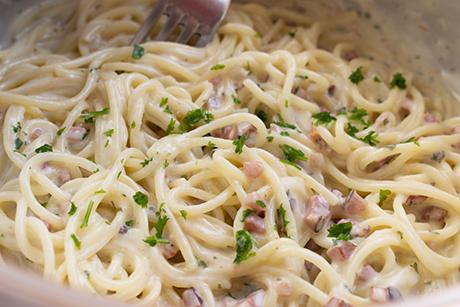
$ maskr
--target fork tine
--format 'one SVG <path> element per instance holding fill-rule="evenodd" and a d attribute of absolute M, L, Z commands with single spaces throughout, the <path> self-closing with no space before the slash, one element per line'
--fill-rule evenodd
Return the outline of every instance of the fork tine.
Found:
<path fill-rule="evenodd" d="M 177 26 L 182 19 L 184 15 L 177 13 L 179 12 L 172 12 L 169 17 L 167 21 L 160 32 L 155 39 L 155 40 L 160 41 L 164 41 L 168 39 L 168 38 Z"/>
<path fill-rule="evenodd" d="M 198 25 L 195 21 L 191 20 L 187 20 L 184 24 L 183 28 L 179 36 L 176 41 L 177 43 L 186 44 L 191 38 L 196 31 L 198 27 Z"/>
<path fill-rule="evenodd" d="M 132 45 L 136 44 L 140 44 L 146 41 L 153 27 L 158 21 L 163 14 L 167 7 L 168 0 L 160 0 L 158 3 L 148 16 L 140 29 L 136 34 L 134 38 L 131 43 Z"/>

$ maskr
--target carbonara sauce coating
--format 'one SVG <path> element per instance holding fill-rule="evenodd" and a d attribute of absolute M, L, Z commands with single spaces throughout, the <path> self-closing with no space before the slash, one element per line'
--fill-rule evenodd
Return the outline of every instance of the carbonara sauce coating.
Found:
<path fill-rule="evenodd" d="M 362 12 L 346 11 L 326 17 L 315 16 L 313 4 L 308 15 L 299 9 L 269 8 L 254 4 L 233 4 L 215 39 L 205 49 L 167 42 L 152 42 L 130 47 L 130 41 L 151 9 L 153 1 L 82 1 L 49 3 L 23 13 L 14 24 L 15 44 L 0 52 L 1 147 L 0 152 L 0 261 L 31 269 L 49 280 L 77 289 L 126 302 L 162 306 L 354 306 L 393 301 L 457 283 L 460 258 L 460 209 L 459 205 L 460 119 L 453 112 L 455 101 L 444 91 L 416 82 L 416 76 L 379 49 L 357 47 L 360 40 L 359 21 L 367 17 Z"/>

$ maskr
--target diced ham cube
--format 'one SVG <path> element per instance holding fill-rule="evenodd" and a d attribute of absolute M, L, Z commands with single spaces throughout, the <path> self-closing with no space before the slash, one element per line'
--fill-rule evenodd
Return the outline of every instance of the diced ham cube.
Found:
<path fill-rule="evenodd" d="M 433 206 L 428 206 L 421 211 L 421 217 L 422 221 L 429 221 L 444 222 L 448 214 L 448 211 L 442 208 L 437 207 Z"/>
<path fill-rule="evenodd" d="M 193 287 L 192 289 L 188 289 L 183 292 L 182 297 L 184 304 L 185 307 L 200 307 L 203 305 L 203 301 L 202 300 Z"/>
<path fill-rule="evenodd" d="M 354 190 L 350 192 L 350 193 L 343 204 L 342 205 L 347 215 L 356 215 L 362 213 L 367 207 L 367 202 Z"/>
<path fill-rule="evenodd" d="M 327 254 L 332 261 L 335 262 L 342 262 L 348 259 L 351 255 L 356 247 L 357 246 L 352 243 L 347 241 L 340 241 L 338 244 L 328 249 Z"/>
<path fill-rule="evenodd" d="M 231 125 L 211 131 L 211 135 L 214 137 L 221 138 L 229 140 L 234 140 L 242 136 L 246 136 L 246 140 L 245 144 L 249 147 L 255 146 L 255 139 L 257 130 L 252 124 L 245 122 L 240 123 Z"/>
<path fill-rule="evenodd" d="M 257 178 L 261 175 L 264 170 L 264 167 L 262 162 L 258 161 L 248 161 L 243 163 L 243 171 L 247 177 L 252 178 Z"/>
<path fill-rule="evenodd" d="M 252 293 L 247 297 L 239 301 L 235 306 L 236 307 L 264 307 L 264 305 L 265 291 L 261 289 L 256 291 Z"/>
<path fill-rule="evenodd" d="M 290 281 L 286 279 L 282 279 L 277 282 L 277 291 L 280 296 L 291 296 L 293 291 L 292 285 Z"/>
<path fill-rule="evenodd" d="M 325 307 L 351 307 L 351 305 L 340 299 L 332 297 L 324 306 Z"/>
<path fill-rule="evenodd" d="M 259 200 L 262 200 L 262 197 L 256 192 L 252 192 L 248 194 L 246 200 L 246 205 L 257 214 L 259 214 L 263 212 L 265 212 L 265 208 L 262 207 L 257 204 L 258 199 Z"/>
<path fill-rule="evenodd" d="M 361 268 L 362 269 L 358 271 L 357 276 L 358 281 L 363 282 L 367 282 L 371 280 L 377 276 L 378 274 L 371 265 L 367 264 L 366 264 Z"/>
<path fill-rule="evenodd" d="M 75 127 L 71 127 L 66 134 L 66 138 L 69 144 L 72 145 L 79 143 L 83 140 L 87 133 L 87 129 L 83 127 L 77 126 L 73 126 Z"/>
<path fill-rule="evenodd" d="M 62 186 L 65 183 L 71 180 L 71 175 L 68 169 L 67 168 L 63 168 L 50 165 L 50 164 L 46 162 L 42 165 L 41 169 L 45 176 L 46 176 L 58 186 Z"/>
<path fill-rule="evenodd" d="M 418 195 L 411 195 L 406 199 L 405 204 L 410 206 L 417 205 L 418 205 L 424 202 L 427 198 L 426 196 Z"/>
<path fill-rule="evenodd" d="M 175 244 L 171 243 L 166 243 L 168 244 L 160 244 L 158 245 L 160 250 L 165 258 L 168 259 L 172 258 L 177 255 L 177 254 L 179 250 Z"/>
<path fill-rule="evenodd" d="M 261 234 L 265 233 L 265 228 L 264 219 L 255 214 L 251 214 L 245 219 L 244 224 L 244 228 L 248 231 L 252 233 L 256 233 Z"/>
<path fill-rule="evenodd" d="M 374 302 L 379 303 L 386 303 L 386 302 L 398 300 L 402 298 L 402 296 L 398 289 L 394 287 L 383 288 L 377 287 L 371 287 L 369 294 L 369 298 Z"/>
<path fill-rule="evenodd" d="M 438 122 L 438 121 L 434 115 L 428 112 L 425 112 L 424 115 L 424 121 L 427 123 L 433 123 Z"/>
<path fill-rule="evenodd" d="M 30 141 L 32 142 L 37 139 L 37 138 L 43 134 L 43 129 L 39 128 L 36 128 L 31 132 L 30 137 Z"/>
<path fill-rule="evenodd" d="M 323 197 L 319 195 L 314 195 L 309 198 L 307 205 L 306 211 L 304 216 L 304 220 L 307 226 L 311 228 L 313 231 L 318 232 L 324 227 L 331 217 L 331 213 L 329 209 L 329 205 Z"/>

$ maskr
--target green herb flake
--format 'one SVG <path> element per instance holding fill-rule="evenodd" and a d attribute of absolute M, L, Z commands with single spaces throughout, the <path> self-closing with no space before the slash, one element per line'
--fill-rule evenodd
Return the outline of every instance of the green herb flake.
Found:
<path fill-rule="evenodd" d="M 217 64 L 211 67 L 211 69 L 212 71 L 216 71 L 221 70 L 225 68 L 225 65 L 219 64 Z"/>
<path fill-rule="evenodd" d="M 420 144 L 418 140 L 414 137 L 412 137 L 407 140 L 401 143 L 409 143 L 413 142 L 415 145 L 420 146 Z"/>
<path fill-rule="evenodd" d="M 90 112 L 84 113 L 80 116 L 84 121 L 86 123 L 94 123 L 96 118 L 99 117 L 106 115 L 110 113 L 110 109 L 108 108 L 104 108 L 104 109 L 97 111 Z"/>
<path fill-rule="evenodd" d="M 210 140 L 206 146 L 206 148 L 208 148 L 210 150 L 215 150 L 213 149 L 217 148 L 215 144 L 212 142 Z"/>
<path fill-rule="evenodd" d="M 287 165 L 294 167 L 298 170 L 301 170 L 301 167 L 295 163 L 284 159 L 281 159 L 280 162 Z"/>
<path fill-rule="evenodd" d="M 144 240 L 143 241 L 152 247 L 156 246 L 158 244 L 169 244 L 170 242 L 170 240 L 156 237 L 156 236 L 153 235 L 148 237 Z"/>
<path fill-rule="evenodd" d="M 305 80 L 309 79 L 307 75 L 298 75 L 295 77 Z"/>
<path fill-rule="evenodd" d="M 267 136 L 266 138 L 269 143 L 273 141 L 274 137 L 272 136 Z"/>
<path fill-rule="evenodd" d="M 247 139 L 245 135 L 243 135 L 236 139 L 234 140 L 232 144 L 235 145 L 235 153 L 237 154 L 241 154 L 243 151 L 243 147 Z"/>
<path fill-rule="evenodd" d="M 161 107 L 165 107 L 168 103 L 169 98 L 167 97 L 163 97 L 162 99 L 161 97 L 160 106 Z"/>
<path fill-rule="evenodd" d="M 72 216 L 76 213 L 77 209 L 76 205 L 72 202 L 71 203 L 70 202 L 71 206 L 68 212 L 68 215 L 71 216 Z"/>
<path fill-rule="evenodd" d="M 296 34 L 296 31 L 289 31 L 288 34 L 291 38 L 294 38 Z"/>
<path fill-rule="evenodd" d="M 383 189 L 385 190 L 380 190 L 379 193 L 379 200 L 378 204 L 380 207 L 382 206 L 384 201 L 391 195 L 391 191 L 387 189 Z"/>
<path fill-rule="evenodd" d="M 347 134 L 353 137 L 356 137 L 356 133 L 360 132 L 359 131 L 359 129 L 351 124 L 349 123 L 347 123 L 347 126 L 345 130 Z"/>
<path fill-rule="evenodd" d="M 133 121 L 130 126 L 132 129 L 136 128 L 136 123 L 137 122 Z"/>
<path fill-rule="evenodd" d="M 256 200 L 256 205 L 257 205 L 262 208 L 266 208 L 266 204 L 261 200 Z"/>
<path fill-rule="evenodd" d="M 80 228 L 83 228 L 88 226 L 88 224 L 91 213 L 94 203 L 95 202 L 91 200 L 89 203 L 88 207 L 85 214 L 84 218 L 80 226 Z"/>
<path fill-rule="evenodd" d="M 235 95 L 232 95 L 232 99 L 234 104 L 239 105 L 241 104 L 241 100 Z"/>
<path fill-rule="evenodd" d="M 370 145 L 371 146 L 376 146 L 379 142 L 378 138 L 377 140 L 378 135 L 375 131 L 371 131 L 364 137 L 359 139 L 361 140 L 361 141 Z"/>
<path fill-rule="evenodd" d="M 368 114 L 367 110 L 366 110 L 362 108 L 354 108 L 351 112 L 350 110 L 349 119 L 355 121 L 356 121 L 361 123 L 367 127 L 370 125 L 370 122 L 364 119 Z"/>
<path fill-rule="evenodd" d="M 277 214 L 280 216 L 282 224 L 281 227 L 282 225 L 281 229 L 286 232 L 287 226 L 289 224 L 289 220 L 287 219 L 286 214 L 287 213 L 285 208 L 284 208 L 282 204 L 277 210 Z"/>
<path fill-rule="evenodd" d="M 380 83 L 381 81 L 381 80 L 378 76 L 374 76 L 373 81 L 377 83 Z"/>
<path fill-rule="evenodd" d="M 336 121 L 336 117 L 332 116 L 330 112 L 318 112 L 320 113 L 313 114 L 312 117 L 314 120 L 314 124 L 315 126 L 322 125 L 326 125 L 332 122 L 332 121 Z"/>
<path fill-rule="evenodd" d="M 140 191 L 138 191 L 133 195 L 133 199 L 135 202 L 137 204 L 143 208 L 147 208 L 148 202 L 148 196 Z"/>
<path fill-rule="evenodd" d="M 125 222 L 125 224 L 128 228 L 132 228 L 134 225 L 134 220 L 129 220 Z"/>
<path fill-rule="evenodd" d="M 59 137 L 63 134 L 64 130 L 65 132 L 66 127 L 63 127 L 59 129 L 56 134 L 58 138 Z"/>
<path fill-rule="evenodd" d="M 351 233 L 352 227 L 353 226 L 351 222 L 347 222 L 345 223 L 341 223 L 331 226 L 328 230 L 328 237 L 337 238 L 335 239 L 340 240 L 347 241 L 352 239 Z"/>
<path fill-rule="evenodd" d="M 289 107 L 289 102 L 286 98 L 284 101 L 284 105 L 286 109 L 287 108 Z"/>
<path fill-rule="evenodd" d="M 349 77 L 349 79 L 352 83 L 357 84 L 364 80 L 364 76 L 362 71 L 362 67 L 360 66 L 354 71 L 352 73 Z"/>
<path fill-rule="evenodd" d="M 166 135 L 169 135 L 174 131 L 176 123 L 176 120 L 172 119 L 170 119 L 170 120 L 167 127 L 166 132 L 165 130 Z"/>
<path fill-rule="evenodd" d="M 253 241 L 251 235 L 245 230 L 241 230 L 237 231 L 235 236 L 236 242 L 236 256 L 234 260 L 234 263 L 241 263 L 241 262 L 246 260 L 253 256 L 255 256 L 255 252 L 252 251 L 253 247 Z"/>
<path fill-rule="evenodd" d="M 285 159 L 290 162 L 295 163 L 298 161 L 307 161 L 308 159 L 301 150 L 294 148 L 286 144 L 282 145 L 280 145 L 280 147 L 283 152 Z"/>
<path fill-rule="evenodd" d="M 262 122 L 266 123 L 268 119 L 267 113 L 262 110 L 258 110 L 256 113 L 256 115 Z"/>
<path fill-rule="evenodd" d="M 285 131 L 281 131 L 280 134 L 282 136 L 290 136 L 289 132 Z"/>
<path fill-rule="evenodd" d="M 97 194 L 95 195 L 100 194 L 104 194 L 107 192 L 105 190 L 101 189 L 96 191 L 95 192 L 94 194 Z"/>
<path fill-rule="evenodd" d="M 208 266 L 206 262 L 201 259 L 197 257 L 195 257 L 197 261 L 198 266 L 203 268 L 207 268 Z"/>
<path fill-rule="evenodd" d="M 149 163 L 153 161 L 153 157 L 149 159 L 145 159 L 144 161 L 140 162 L 140 165 L 143 167 L 147 167 L 145 166 L 149 165 Z"/>
<path fill-rule="evenodd" d="M 16 138 L 14 144 L 15 144 L 15 148 L 16 152 L 18 150 L 20 150 L 20 149 L 24 144 L 24 143 L 20 138 Z"/>
<path fill-rule="evenodd" d="M 196 127 L 199 123 L 203 121 L 207 123 L 208 123 L 214 119 L 213 115 L 207 111 L 200 108 L 201 109 L 190 110 L 192 111 L 187 112 L 183 120 L 183 124 L 181 124 L 181 130 L 188 131 Z"/>
<path fill-rule="evenodd" d="M 188 212 L 185 210 L 180 210 L 180 213 L 183 219 L 186 220 L 187 218 Z"/>
<path fill-rule="evenodd" d="M 45 144 L 35 149 L 35 153 L 40 153 L 51 152 L 53 151 L 53 147 L 52 146 L 48 144 Z"/>
<path fill-rule="evenodd" d="M 70 236 L 74 243 L 74 247 L 75 246 L 77 250 L 80 250 L 81 246 L 81 242 L 75 234 L 71 234 L 71 236 Z"/>
<path fill-rule="evenodd" d="M 139 45 L 135 44 L 133 48 L 132 54 L 132 58 L 136 59 L 140 59 L 144 56 L 145 52 L 145 48 Z"/>
<path fill-rule="evenodd" d="M 245 209 L 242 214 L 241 221 L 242 223 L 254 212 L 250 209 Z"/>
<path fill-rule="evenodd" d="M 397 73 L 395 74 L 394 74 L 390 84 L 390 88 L 394 88 L 396 87 L 402 90 L 406 89 L 406 80 L 402 74 L 401 73 Z"/>
<path fill-rule="evenodd" d="M 297 130 L 297 127 L 295 125 L 285 122 L 283 118 L 282 118 L 280 114 L 278 114 L 279 120 L 280 121 L 272 122 L 276 125 L 283 128 L 287 128 L 295 130 Z"/>
<path fill-rule="evenodd" d="M 104 135 L 108 137 L 112 137 L 113 133 L 114 133 L 114 129 L 110 129 L 106 131 L 105 130 Z"/>
<path fill-rule="evenodd" d="M 13 126 L 12 129 L 14 133 L 19 133 L 21 130 L 22 129 L 21 124 L 20 122 L 17 122 L 16 125 Z"/>
<path fill-rule="evenodd" d="M 117 175 L 117 179 L 119 179 L 122 173 L 122 171 L 119 171 Z"/>

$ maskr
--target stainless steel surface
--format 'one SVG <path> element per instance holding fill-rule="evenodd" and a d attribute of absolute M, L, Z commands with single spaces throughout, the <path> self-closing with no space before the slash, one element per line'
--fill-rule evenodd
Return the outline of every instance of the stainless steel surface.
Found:
<path fill-rule="evenodd" d="M 181 27 L 181 32 L 175 41 L 184 44 L 188 43 L 194 34 L 200 35 L 196 46 L 201 47 L 207 45 L 213 37 L 225 16 L 230 4 L 230 0 L 159 0 L 132 41 L 132 44 L 139 44 L 146 41 L 152 29 L 158 22 L 163 15 L 168 16 L 167 20 L 160 31 L 155 38 L 155 40 L 162 41 L 168 40 L 175 29 L 179 26 Z"/>
<path fill-rule="evenodd" d="M 339 6 L 371 12 L 372 16 L 370 23 L 386 29 L 384 33 L 385 44 L 394 46 L 396 55 L 401 58 L 404 65 L 417 67 L 421 62 L 434 72 L 433 75 L 442 78 L 448 76 L 445 80 L 454 93 L 460 89 L 459 73 L 460 65 L 460 44 L 458 38 L 458 31 L 460 24 L 460 1 L 448 0 L 414 0 L 410 1 L 392 0 L 335 0 Z M 0 267 L 0 306 L 22 306 L 26 307 L 49 306 L 121 306 L 121 304 L 108 301 L 42 281 L 37 277 L 27 275 L 14 268 L 6 268 Z M 431 294 L 427 294 L 421 297 L 409 299 L 397 307 L 460 306 L 460 285 Z M 19 12 L 32 4 L 43 2 L 38 0 L 0 0 L 0 46 L 8 46 L 9 39 L 7 30 L 10 23 Z M 308 10 L 309 3 L 316 1 L 329 2 L 333 0 L 286 0 L 273 2 L 266 0 L 239 0 L 247 2 L 255 1 L 264 4 L 289 7 L 295 4 Z M 415 61 L 410 57 L 415 54 L 420 55 L 419 62 Z"/>

